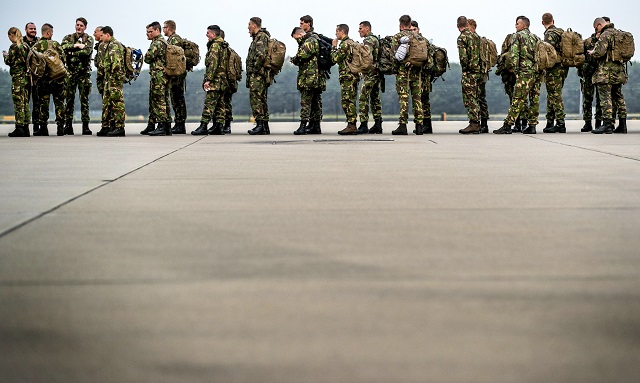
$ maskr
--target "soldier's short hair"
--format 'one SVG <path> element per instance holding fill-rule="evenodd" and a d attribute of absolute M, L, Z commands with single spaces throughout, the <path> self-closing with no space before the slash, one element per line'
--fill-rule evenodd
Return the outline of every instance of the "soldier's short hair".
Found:
<path fill-rule="evenodd" d="M 42 25 L 41 29 L 41 33 L 44 34 L 47 32 L 51 31 L 53 30 L 53 26 L 51 24 L 47 23 L 46 23 Z"/>
<path fill-rule="evenodd" d="M 473 19 L 468 19 L 467 21 L 469 26 L 473 27 L 475 30 L 477 27 L 477 22 Z"/>
<path fill-rule="evenodd" d="M 175 21 L 171 20 L 168 20 L 164 22 L 164 24 L 167 28 L 173 32 L 177 31 L 176 30 L 176 25 Z"/>
<path fill-rule="evenodd" d="M 410 27 L 411 25 L 411 17 L 408 15 L 402 15 L 399 19 L 399 24 L 405 27 Z"/>
<path fill-rule="evenodd" d="M 108 34 L 113 37 L 114 35 L 113 29 L 109 26 L 105 26 L 101 28 L 102 33 L 107 34 Z"/>
<path fill-rule="evenodd" d="M 611 19 L 609 17 L 605 16 L 601 17 L 608 23 L 610 23 Z"/>
<path fill-rule="evenodd" d="M 549 25 L 549 24 L 553 23 L 554 19 L 553 20 L 553 15 L 550 13 L 544 13 L 542 16 L 542 21 L 545 25 Z"/>
<path fill-rule="evenodd" d="M 339 30 L 347 35 L 348 35 L 349 31 L 349 29 L 348 25 L 344 24 L 338 24 L 337 26 L 337 30 Z"/>
<path fill-rule="evenodd" d="M 224 30 L 220 30 L 220 37 L 224 39 L 225 38 L 225 34 Z"/>
<path fill-rule="evenodd" d="M 82 22 L 85 27 L 89 24 L 88 23 L 86 19 L 87 18 L 81 17 L 77 18 L 76 21 L 77 23 L 78 21 Z"/>
<path fill-rule="evenodd" d="M 159 22 L 158 21 L 154 21 L 146 26 L 146 28 L 151 28 L 155 30 L 159 31 L 161 30 L 161 26 Z"/>
<path fill-rule="evenodd" d="M 419 25 L 417 21 L 413 20 L 412 20 L 410 24 L 413 27 L 419 28 Z"/>
<path fill-rule="evenodd" d="M 518 16 L 516 19 L 516 23 L 518 20 L 522 20 L 522 21 L 525 25 L 525 27 L 529 28 L 530 26 L 530 20 L 525 16 Z"/>
<path fill-rule="evenodd" d="M 602 17 L 601 17 L 594 19 L 593 26 L 595 27 L 599 24 L 603 24 L 603 25 L 607 24 L 606 20 Z"/>
<path fill-rule="evenodd" d="M 35 26 L 35 23 L 31 22 L 29 22 L 25 24 L 25 31 L 31 23 L 32 24 Z"/>
<path fill-rule="evenodd" d="M 361 25 L 365 27 L 370 29 L 371 31 L 371 23 L 368 21 L 363 21 L 359 23 Z"/>
<path fill-rule="evenodd" d="M 457 19 L 457 27 L 459 28 L 463 28 L 468 26 L 468 21 L 466 17 L 464 16 L 459 16 Z"/>
<path fill-rule="evenodd" d="M 300 27 L 294 27 L 291 34 L 292 37 L 296 34 L 300 32 L 301 31 L 305 31 Z"/>
<path fill-rule="evenodd" d="M 221 30 L 219 26 L 217 25 L 211 25 L 207 27 L 207 29 L 213 32 L 216 36 L 220 36 L 221 34 Z"/>
<path fill-rule="evenodd" d="M 313 27 L 313 18 L 309 15 L 305 15 L 300 18 L 300 21 L 304 21 L 302 22 L 310 24 L 311 27 Z"/>
<path fill-rule="evenodd" d="M 261 28 L 261 23 L 262 21 L 260 17 L 251 17 L 249 21 L 255 25 L 259 28 Z"/>

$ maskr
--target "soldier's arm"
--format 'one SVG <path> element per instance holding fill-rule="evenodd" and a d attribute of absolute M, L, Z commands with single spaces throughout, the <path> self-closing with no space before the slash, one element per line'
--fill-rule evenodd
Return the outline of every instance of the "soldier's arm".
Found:
<path fill-rule="evenodd" d="M 315 54 L 317 53 L 319 44 L 315 39 L 309 38 L 303 44 L 300 48 L 297 55 L 300 59 L 306 60 L 310 58 Z"/>
<path fill-rule="evenodd" d="M 466 46 L 466 42 L 463 36 L 462 35 L 458 37 L 457 42 L 460 63 L 462 70 L 466 69 L 468 65 L 468 58 Z"/>
<path fill-rule="evenodd" d="M 521 39 L 520 35 L 515 35 L 511 44 L 510 51 L 511 68 L 512 68 L 517 71 L 519 67 L 520 55 L 520 51 Z"/>
<path fill-rule="evenodd" d="M 606 56 L 608 48 L 608 35 L 604 36 L 600 36 L 591 52 L 592 57 L 599 59 Z"/>
<path fill-rule="evenodd" d="M 268 53 L 268 38 L 266 34 L 261 38 L 257 40 L 255 46 L 255 63 L 257 68 L 263 67 Z"/>
<path fill-rule="evenodd" d="M 64 37 L 61 44 L 62 48 L 65 52 L 70 52 L 74 50 L 74 43 L 72 42 L 71 35 L 68 35 Z"/>
<path fill-rule="evenodd" d="M 147 52 L 144 57 L 144 62 L 148 64 L 150 64 L 156 60 L 160 50 L 158 44 L 163 44 L 156 41 L 153 41 L 150 46 L 149 50 Z"/>
<path fill-rule="evenodd" d="M 92 36 L 88 36 L 88 40 L 83 49 L 78 50 L 75 54 L 78 56 L 91 56 L 92 54 L 93 47 L 94 43 L 94 40 Z"/>

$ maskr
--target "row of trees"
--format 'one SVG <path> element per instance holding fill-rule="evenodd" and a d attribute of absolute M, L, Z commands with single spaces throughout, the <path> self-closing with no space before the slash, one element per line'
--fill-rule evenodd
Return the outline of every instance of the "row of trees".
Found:
<path fill-rule="evenodd" d="M 299 109 L 299 94 L 296 88 L 297 67 L 287 62 L 269 90 L 269 109 L 273 120 L 298 121 Z M 432 116 L 437 120 L 444 112 L 451 118 L 465 118 L 466 112 L 462 101 L 460 81 L 461 77 L 461 69 L 457 63 L 453 63 L 450 70 L 433 84 L 433 90 L 431 94 Z M 128 117 L 144 119 L 148 116 L 148 97 L 149 75 L 145 70 L 136 81 L 124 87 L 126 110 Z M 201 87 L 204 71 L 203 69 L 188 73 L 186 99 L 189 118 L 194 121 L 200 117 L 205 93 Z M 337 67 L 334 67 L 326 91 L 323 95 L 323 108 L 325 119 L 339 121 L 344 119 L 340 101 L 340 89 L 337 77 Z M 580 81 L 575 68 L 571 68 L 563 90 L 563 97 L 567 114 L 571 117 L 579 118 L 581 100 Z M 487 87 L 487 100 L 491 114 L 505 115 L 510 105 L 499 77 L 490 72 Z M 629 114 L 640 113 L 640 70 L 637 65 L 628 65 L 629 81 L 623 88 Z M 391 119 L 398 114 L 399 110 L 394 76 L 385 76 L 386 91 L 382 96 L 383 114 Z M 237 121 L 247 120 L 251 115 L 248 91 L 243 81 L 233 99 L 234 116 Z M 8 71 L 0 71 L 0 115 L 13 115 L 13 106 L 11 98 L 11 79 Z M 95 86 L 89 100 L 92 118 L 98 120 L 101 113 L 101 99 Z M 541 114 L 545 113 L 546 93 L 542 85 L 541 106 Z M 79 101 L 76 101 L 76 112 L 79 119 Z M 95 84 L 95 71 L 91 77 Z"/>

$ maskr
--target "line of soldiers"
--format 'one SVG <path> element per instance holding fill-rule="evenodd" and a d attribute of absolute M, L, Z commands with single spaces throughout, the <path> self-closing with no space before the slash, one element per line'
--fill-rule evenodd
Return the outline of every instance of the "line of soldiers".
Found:
<path fill-rule="evenodd" d="M 122 89 L 125 78 L 125 47 L 115 39 L 113 30 L 110 26 L 96 28 L 92 37 L 85 32 L 87 21 L 81 17 L 76 20 L 75 33 L 67 35 L 60 44 L 53 40 L 53 25 L 45 24 L 41 27 L 42 38 L 36 38 L 36 24 L 27 23 L 24 38 L 16 27 L 9 29 L 9 38 L 13 44 L 3 55 L 10 70 L 17 128 L 9 136 L 29 136 L 29 98 L 33 99 L 33 135 L 48 136 L 49 101 L 53 94 L 58 135 L 72 135 L 75 93 L 80 93 L 82 134 L 90 135 L 88 98 L 91 91 L 91 55 L 96 50 L 97 86 L 103 102 L 100 136 L 124 136 L 125 109 Z M 509 49 L 512 70 L 498 68 L 497 74 L 501 75 L 511 106 L 502 126 L 494 134 L 535 133 L 538 122 L 540 86 L 543 79 L 548 93 L 545 133 L 566 133 L 562 88 L 569 70 L 560 63 L 543 72 L 538 71 L 535 61 L 535 46 L 539 38 L 529 31 L 530 21 L 524 15 L 516 19 L 516 32 L 506 37 L 502 53 Z M 606 17 L 594 20 L 595 33 L 586 41 L 587 61 L 579 70 L 584 98 L 584 132 L 603 133 L 626 133 L 626 109 L 621 87 L 628 79 L 623 64 L 607 59 L 611 46 L 609 37 L 614 27 Z M 151 43 L 143 61 L 150 66 L 149 119 L 142 135 L 159 136 L 186 133 L 185 75 L 169 77 L 164 72 L 168 44 L 180 46 L 182 39 L 176 32 L 176 23 L 168 19 L 162 28 L 167 40 L 162 37 L 160 22 L 153 22 L 146 26 L 146 34 Z M 348 68 L 353 52 L 348 25 L 338 24 L 332 44 L 331 60 L 338 64 L 342 105 L 348 125 L 338 134 L 383 134 L 380 94 L 384 89 L 384 75 L 377 66 L 360 75 L 354 74 Z M 206 29 L 207 47 L 203 88 L 206 93 L 200 125 L 191 135 L 219 135 L 231 133 L 231 98 L 238 88 L 237 82 L 228 78 L 229 47 L 219 26 L 213 24 Z M 300 125 L 294 134 L 322 134 L 322 93 L 326 88 L 327 72 L 320 69 L 321 37 L 313 30 L 313 17 L 306 15 L 300 18 L 300 26 L 293 29 L 291 36 L 298 42 L 298 51 L 289 60 L 298 67 L 297 87 L 301 95 Z M 480 38 L 476 32 L 476 22 L 461 15 L 456 22 L 460 33 L 457 42 L 462 73 L 461 84 L 464 104 L 468 112 L 469 124 L 460 134 L 488 133 L 489 114 L 486 99 L 486 83 L 490 69 L 482 63 L 480 56 Z M 246 85 L 249 89 L 251 110 L 257 125 L 247 132 L 252 135 L 270 134 L 267 92 L 276 74 L 266 68 L 270 35 L 259 17 L 252 17 L 247 26 L 252 40 L 246 60 Z M 405 65 L 396 60 L 396 87 L 400 109 L 399 123 L 392 135 L 407 135 L 409 94 L 412 100 L 415 126 L 414 135 L 433 134 L 429 95 L 432 89 L 432 75 L 425 67 Z M 29 79 L 27 60 L 31 48 L 39 53 L 54 48 L 66 64 L 68 75 L 55 80 L 45 75 L 37 80 Z M 394 47 L 402 46 L 414 34 L 421 35 L 418 23 L 407 14 L 399 18 L 399 32 L 392 37 Z M 362 21 L 357 31 L 377 64 L 381 54 L 381 41 L 372 33 L 370 21 Z M 560 51 L 562 29 L 556 28 L 552 15 L 546 12 L 541 19 L 545 29 L 544 40 Z M 595 92 L 597 100 L 596 127 L 591 127 L 591 105 Z M 359 114 L 360 126 L 356 127 L 357 120 L 356 101 L 360 79 Z M 174 108 L 175 126 L 171 128 L 170 104 Z M 613 129 L 614 109 L 618 115 L 620 125 Z M 369 108 L 373 113 L 374 125 L 368 128 Z"/>

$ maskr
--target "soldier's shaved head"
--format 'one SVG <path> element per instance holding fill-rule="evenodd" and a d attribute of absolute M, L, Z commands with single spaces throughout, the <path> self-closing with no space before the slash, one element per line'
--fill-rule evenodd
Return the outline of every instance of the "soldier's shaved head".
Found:
<path fill-rule="evenodd" d="M 460 28 L 466 28 L 468 25 L 468 19 L 464 16 L 459 16 L 457 19 L 457 27 Z"/>
<path fill-rule="evenodd" d="M 399 19 L 399 24 L 404 27 L 408 29 L 410 28 L 411 24 L 411 17 L 408 15 L 402 15 Z"/>
<path fill-rule="evenodd" d="M 516 23 L 519 20 L 521 20 L 523 24 L 524 24 L 526 28 L 529 28 L 530 26 L 530 20 L 525 16 L 518 16 L 516 20 Z"/>
<path fill-rule="evenodd" d="M 262 22 L 261 18 L 259 17 L 252 17 L 251 19 L 250 17 L 250 22 L 257 26 L 259 28 L 261 28 Z"/>
<path fill-rule="evenodd" d="M 603 26 L 607 24 L 606 20 L 602 17 L 598 17 L 600 18 L 596 18 L 593 23 L 594 28 L 597 28 L 598 25 L 603 25 Z"/>

